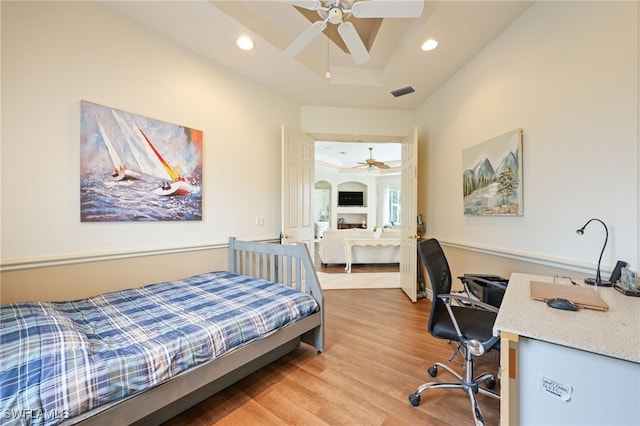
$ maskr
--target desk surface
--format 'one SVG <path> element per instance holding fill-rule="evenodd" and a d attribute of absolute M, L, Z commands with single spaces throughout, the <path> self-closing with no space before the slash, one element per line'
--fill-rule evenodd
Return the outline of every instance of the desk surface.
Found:
<path fill-rule="evenodd" d="M 513 273 L 511 277 L 494 326 L 494 334 L 502 331 L 535 339 L 629 361 L 640 363 L 640 302 L 640 298 L 623 295 L 612 288 L 595 288 L 595 290 L 610 307 L 606 312 L 587 309 L 581 309 L 576 312 L 559 310 L 548 307 L 545 302 L 530 299 L 529 284 L 530 280 L 549 282 L 553 282 L 553 277 Z"/>

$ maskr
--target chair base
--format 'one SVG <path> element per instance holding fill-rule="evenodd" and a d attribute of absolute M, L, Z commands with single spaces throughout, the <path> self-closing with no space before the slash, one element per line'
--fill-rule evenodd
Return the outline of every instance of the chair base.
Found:
<path fill-rule="evenodd" d="M 476 426 L 484 426 L 484 421 L 482 412 L 476 398 L 477 392 L 500 400 L 500 395 L 490 389 L 495 385 L 495 375 L 488 373 L 483 373 L 474 378 L 471 378 L 472 371 L 472 364 L 466 367 L 471 367 L 471 371 L 467 368 L 467 377 L 462 376 L 445 364 L 437 362 L 429 369 L 429 373 L 433 378 L 437 373 L 438 366 L 443 368 L 460 380 L 457 382 L 430 382 L 419 386 L 413 394 L 409 395 L 409 400 L 413 406 L 418 406 L 420 402 L 420 397 L 421 393 L 429 389 L 440 388 L 458 388 L 463 390 L 468 393 L 471 402 L 471 406 L 475 421 Z M 485 383 L 488 388 L 481 387 L 480 383 Z"/>

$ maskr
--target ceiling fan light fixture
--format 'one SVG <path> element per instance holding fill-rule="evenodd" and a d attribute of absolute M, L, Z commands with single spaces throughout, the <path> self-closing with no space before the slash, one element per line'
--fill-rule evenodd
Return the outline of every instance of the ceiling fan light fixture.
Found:
<path fill-rule="evenodd" d="M 328 20 L 329 22 L 333 24 L 338 24 L 342 22 L 343 15 L 342 10 L 336 7 L 329 9 Z"/>
<path fill-rule="evenodd" d="M 365 45 L 361 36 L 353 23 L 348 21 L 351 16 L 358 18 L 374 18 L 380 22 L 385 18 L 416 18 L 422 15 L 424 4 L 424 0 L 388 0 L 366 1 L 342 0 L 284 0 L 298 8 L 315 11 L 321 20 L 315 21 L 305 14 L 314 23 L 288 46 L 283 53 L 287 56 L 293 58 L 316 37 L 325 30 L 328 24 L 337 25 L 337 32 L 342 39 L 339 45 L 344 51 L 348 50 L 356 64 L 360 65 L 370 60 L 369 46 Z M 333 37 L 328 34 L 329 38 Z"/>
<path fill-rule="evenodd" d="M 424 51 L 430 51 L 434 49 L 438 46 L 438 44 L 437 40 L 433 39 L 428 39 L 421 45 L 421 49 Z"/>

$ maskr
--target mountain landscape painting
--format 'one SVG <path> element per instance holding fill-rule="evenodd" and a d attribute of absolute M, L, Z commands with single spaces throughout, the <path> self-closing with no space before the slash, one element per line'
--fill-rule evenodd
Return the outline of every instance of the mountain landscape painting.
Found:
<path fill-rule="evenodd" d="M 464 214 L 469 215 L 487 216 L 504 215 L 519 216 L 523 215 L 522 168 L 522 129 L 517 129 L 463 150 L 463 180 Z"/>

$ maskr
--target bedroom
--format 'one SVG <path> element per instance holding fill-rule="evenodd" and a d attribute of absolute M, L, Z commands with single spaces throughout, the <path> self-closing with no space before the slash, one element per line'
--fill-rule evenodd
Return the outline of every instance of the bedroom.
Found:
<path fill-rule="evenodd" d="M 266 240 L 276 238 L 280 231 L 280 127 L 282 123 L 315 132 L 329 132 L 326 121 L 348 132 L 376 123 L 392 134 L 403 134 L 415 125 L 420 129 L 418 210 L 424 213 L 428 234 L 446 240 L 453 271 L 488 270 L 507 275 L 515 270 L 555 274 L 559 270 L 578 276 L 592 275 L 602 237 L 595 229 L 578 240 L 574 231 L 591 216 L 607 221 L 613 236 L 603 259 L 604 270 L 610 269 L 617 259 L 625 259 L 637 270 L 639 261 L 638 185 L 638 7 L 636 2 L 608 4 L 604 2 L 536 3 L 417 110 L 395 111 L 299 105 L 289 99 L 209 63 L 90 3 L 2 3 L 2 302 L 23 299 L 68 299 L 226 267 L 226 240 L 230 233 L 239 238 Z M 206 137 L 206 178 L 210 185 L 202 223 L 124 224 L 82 224 L 78 213 L 79 101 L 83 99 L 204 130 Z M 470 218 L 463 216 L 458 176 L 462 149 L 516 127 L 525 130 L 525 216 L 518 218 Z M 255 227 L 255 216 L 265 217 L 265 226 Z"/>

